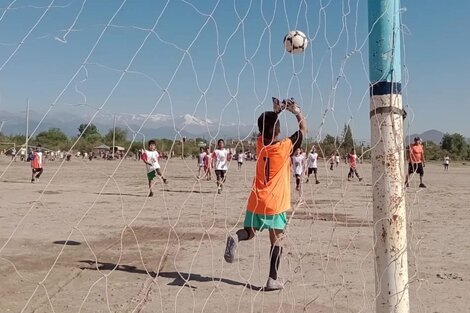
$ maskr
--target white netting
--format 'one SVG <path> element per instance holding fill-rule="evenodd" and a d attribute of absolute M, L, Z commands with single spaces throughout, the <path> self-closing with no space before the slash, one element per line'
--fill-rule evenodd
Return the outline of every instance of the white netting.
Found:
<path fill-rule="evenodd" d="M 370 312 L 374 310 L 374 265 L 370 166 L 366 156 L 369 150 L 369 86 L 367 64 L 367 1 L 89 1 L 13 1 L 0 4 L 0 95 L 7 112 L 30 101 L 30 142 L 43 129 L 66 126 L 108 129 L 116 127 L 126 131 L 129 139 L 120 158 L 113 161 L 75 157 L 76 151 L 81 151 L 85 132 L 73 138 L 64 156 L 47 162 L 40 183 L 30 184 L 30 166 L 2 156 L 0 172 L 1 198 L 0 265 L 2 277 L 0 312 L 277 312 Z M 254 151 L 253 140 L 258 114 L 271 108 L 271 97 L 296 98 L 307 117 L 310 132 L 303 145 L 308 151 L 314 142 L 318 147 L 320 184 L 303 183 L 301 195 L 292 188 L 294 214 L 289 213 L 289 223 L 279 275 L 287 283 L 283 292 L 262 292 L 269 270 L 269 240 L 265 232 L 239 245 L 237 262 L 225 264 L 223 256 L 227 234 L 241 228 L 256 162 L 246 161 L 240 170 L 232 161 L 223 192 L 218 195 L 214 174 L 211 181 L 197 180 L 198 168 L 190 155 L 201 140 L 212 148 L 220 137 L 235 151 Z M 144 165 L 134 155 L 136 147 L 142 149 L 150 138 L 159 138 L 156 149 L 170 158 L 161 160 L 162 170 L 170 184 L 153 183 L 154 197 L 149 197 Z M 332 152 L 345 153 L 344 130 L 349 127 L 361 162 L 358 168 L 365 181 L 347 181 L 348 168 L 343 159 L 330 170 L 329 160 Z M 282 40 L 288 30 L 301 29 L 310 41 L 304 54 L 292 55 L 285 53 Z M 282 138 L 297 130 L 294 117 L 283 114 Z M 419 239 L 413 231 L 410 260 L 414 263 Z M 16 118 L 5 116 L 4 133 Z M 426 311 L 427 305 L 415 299 L 414 307 Z M 418 267 L 410 272 L 411 281 L 417 279 Z M 11 142 L 0 143 L 1 149 L 11 149 Z M 416 193 L 410 207 L 419 201 Z M 328 133 L 334 141 L 325 142 Z"/>

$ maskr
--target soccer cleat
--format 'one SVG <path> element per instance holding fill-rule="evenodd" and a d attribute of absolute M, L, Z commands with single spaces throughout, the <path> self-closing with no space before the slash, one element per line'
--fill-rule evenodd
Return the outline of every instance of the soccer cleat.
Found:
<path fill-rule="evenodd" d="M 221 187 L 218 187 L 218 194 L 221 194 L 222 191 Z"/>
<path fill-rule="evenodd" d="M 163 178 L 163 182 L 164 184 L 168 184 L 168 180 L 165 178 Z"/>
<path fill-rule="evenodd" d="M 420 183 L 419 187 L 422 188 L 426 188 L 426 185 L 422 183 Z"/>
<path fill-rule="evenodd" d="M 306 179 L 305 183 L 308 183 L 309 181 L 309 179 Z"/>
<path fill-rule="evenodd" d="M 154 193 L 153 195 L 153 191 L 150 191 L 148 197 L 153 197 Z"/>
<path fill-rule="evenodd" d="M 278 279 L 276 280 L 272 279 L 274 278 L 269 277 L 265 287 L 264 288 L 265 291 L 282 290 L 284 287 L 283 283 Z"/>
<path fill-rule="evenodd" d="M 35 180 L 33 179 L 31 179 L 31 183 L 34 183 Z"/>
<path fill-rule="evenodd" d="M 361 182 L 363 179 L 364 178 L 359 178 L 359 182 Z"/>
<path fill-rule="evenodd" d="M 224 252 L 224 257 L 225 261 L 232 264 L 235 258 L 235 254 L 237 243 L 237 239 L 235 239 L 235 237 L 231 235 L 229 235 L 227 239 L 225 253 Z"/>
<path fill-rule="evenodd" d="M 320 181 L 316 180 L 316 184 L 320 184 Z"/>

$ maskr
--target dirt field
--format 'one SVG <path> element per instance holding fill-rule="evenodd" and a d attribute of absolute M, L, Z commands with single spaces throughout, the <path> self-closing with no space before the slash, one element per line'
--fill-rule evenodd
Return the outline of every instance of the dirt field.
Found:
<path fill-rule="evenodd" d="M 370 166 L 365 164 L 358 167 L 365 181 L 346 182 L 347 168 L 343 165 L 330 172 L 322 163 L 319 173 L 320 184 L 304 184 L 303 203 L 297 209 L 289 226 L 280 272 L 287 288 L 280 292 L 264 292 L 261 288 L 267 280 L 269 239 L 266 232 L 259 234 L 253 241 L 240 243 L 237 261 L 232 264 L 225 263 L 223 257 L 226 235 L 241 226 L 255 162 L 247 162 L 240 171 L 232 163 L 222 195 L 217 195 L 214 181 L 196 181 L 196 160 L 171 160 L 162 164 L 170 183 L 164 187 L 160 182 L 154 187 L 155 197 L 147 198 L 147 185 L 144 165 L 131 159 L 122 162 L 73 160 L 62 165 L 57 161 L 48 163 L 40 182 L 31 185 L 29 163 L 14 162 L 9 166 L 9 159 L 2 157 L 0 162 L 0 207 L 0 312 L 301 312 L 374 312 L 374 280 Z M 470 312 L 470 239 L 468 232 L 470 195 L 469 191 L 470 167 L 453 167 L 445 174 L 440 164 L 426 166 L 425 182 L 428 189 L 418 189 L 416 178 L 407 192 L 409 234 L 410 296 L 412 312 Z M 293 191 L 293 203 L 299 199 Z"/>

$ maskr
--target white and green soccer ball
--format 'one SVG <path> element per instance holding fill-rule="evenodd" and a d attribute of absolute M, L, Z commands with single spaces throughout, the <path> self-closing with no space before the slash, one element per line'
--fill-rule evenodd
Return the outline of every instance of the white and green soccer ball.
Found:
<path fill-rule="evenodd" d="M 304 51 L 308 45 L 308 40 L 306 35 L 302 32 L 297 30 L 292 30 L 294 31 L 289 31 L 285 36 L 283 42 L 284 40 L 284 45 L 287 52 L 295 54 L 304 52 Z"/>

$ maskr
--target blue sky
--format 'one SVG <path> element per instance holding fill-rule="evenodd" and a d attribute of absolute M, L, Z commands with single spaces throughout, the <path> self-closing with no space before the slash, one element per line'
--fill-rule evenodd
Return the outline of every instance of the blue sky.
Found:
<path fill-rule="evenodd" d="M 182 115 L 187 113 L 225 123 L 252 124 L 259 113 L 271 108 L 271 96 L 297 98 L 307 115 L 312 135 L 340 134 L 344 123 L 350 122 L 356 140 L 369 140 L 369 117 L 367 39 L 367 0 L 302 1 L 298 0 L 273 1 L 193 0 L 184 1 L 106 0 L 19 0 L 0 2 L 0 111 L 22 112 L 28 98 L 36 111 L 43 112 L 54 102 L 54 111 L 75 113 L 87 121 L 98 106 L 111 113 L 145 113 Z M 407 132 L 420 132 L 430 129 L 461 133 L 470 137 L 470 124 L 465 120 L 470 113 L 466 74 L 470 71 L 470 60 L 468 56 L 469 2 L 421 1 L 402 0 L 402 21 L 405 26 L 402 62 L 406 68 L 404 103 L 409 113 Z M 307 51 L 300 55 L 287 55 L 282 46 L 282 37 L 291 29 L 303 30 L 310 39 Z M 122 76 L 122 71 L 130 65 L 129 71 Z M 154 33 L 148 31 L 155 25 Z"/>

